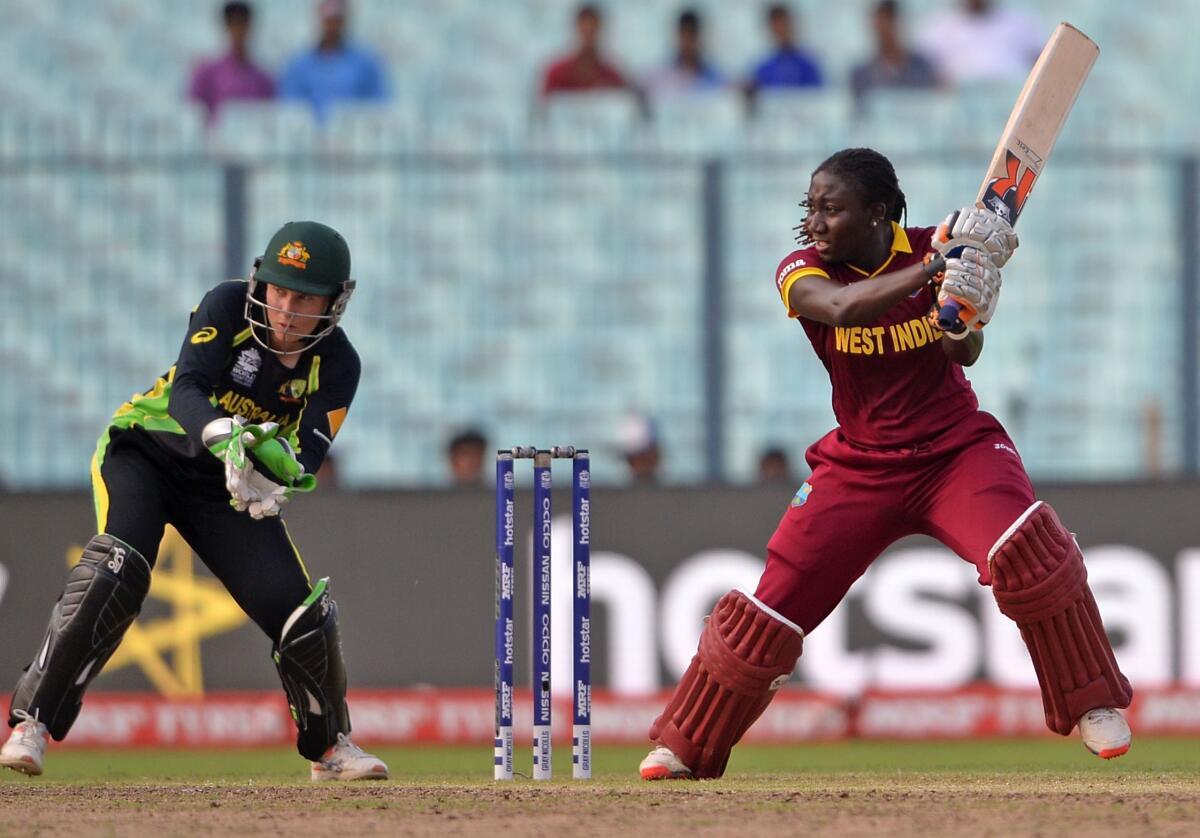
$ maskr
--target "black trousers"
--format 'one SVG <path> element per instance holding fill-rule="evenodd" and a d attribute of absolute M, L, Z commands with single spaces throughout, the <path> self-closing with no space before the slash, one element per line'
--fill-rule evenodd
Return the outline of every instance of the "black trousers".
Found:
<path fill-rule="evenodd" d="M 312 591 L 307 572 L 281 518 L 274 517 L 257 520 L 231 507 L 220 463 L 205 452 L 197 463 L 178 459 L 159 446 L 146 431 L 136 428 L 125 430 L 111 428 L 106 446 L 102 440 L 93 463 L 93 486 L 98 532 L 115 536 L 138 550 L 153 567 L 166 524 L 172 524 L 244 611 L 273 641 L 277 643 L 285 621 Z"/>

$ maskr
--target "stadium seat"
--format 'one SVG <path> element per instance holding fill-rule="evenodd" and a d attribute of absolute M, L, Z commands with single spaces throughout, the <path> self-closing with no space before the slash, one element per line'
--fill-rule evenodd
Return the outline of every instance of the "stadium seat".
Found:
<path fill-rule="evenodd" d="M 392 97 L 384 106 L 337 106 L 322 127 L 302 103 L 230 103 L 211 130 L 183 96 L 193 65 L 224 49 L 218 4 L 48 1 L 9 4 L 0 43 L 0 213 L 7 235 L 0 261 L 0 303 L 23 316 L 0 334 L 0 383 L 11 395 L 0 412 L 11 432 L 0 452 L 0 471 L 8 483 L 44 488 L 84 486 L 93 438 L 116 405 L 154 380 L 176 352 L 188 308 L 226 272 L 226 167 L 242 164 L 246 197 L 243 266 L 286 217 L 315 217 L 335 225 L 351 242 L 360 287 L 345 324 L 372 370 L 340 446 L 346 485 L 438 483 L 446 480 L 437 444 L 449 423 L 482 421 L 499 437 L 607 439 L 622 412 L 636 405 L 666 423 L 671 479 L 699 479 L 704 471 L 702 320 L 706 249 L 702 160 L 721 164 L 726 476 L 749 480 L 760 443 L 786 426 L 789 438 L 815 438 L 832 424 L 825 374 L 769 283 L 778 260 L 790 250 L 810 172 L 833 150 L 863 142 L 894 156 L 912 225 L 933 224 L 972 196 L 1019 84 L 957 92 L 886 91 L 855 108 L 844 83 L 851 65 L 872 49 L 866 0 L 824 15 L 800 11 L 802 40 L 816 52 L 829 83 L 816 91 L 761 91 L 748 115 L 737 92 L 654 99 L 645 108 L 629 93 L 536 97 L 545 63 L 571 48 L 574 7 L 537 0 L 510 0 L 501 11 L 480 0 L 355 4 L 353 36 L 386 60 Z M 983 362 L 970 372 L 987 406 L 1011 423 L 1026 462 L 1038 477 L 1138 477 L 1144 473 L 1146 405 L 1159 405 L 1168 459 L 1180 449 L 1180 321 L 1172 293 L 1118 294 L 1116 265 L 1136 241 L 1139 274 L 1170 290 L 1182 275 L 1178 203 L 1188 190 L 1177 161 L 1196 156 L 1200 117 L 1186 103 L 1200 86 L 1200 59 L 1190 47 L 1200 9 L 1178 1 L 1158 15 L 1089 0 L 1064 0 L 1053 14 L 1076 22 L 1104 48 L 1021 225 L 1022 250 L 1005 273 L 1004 299 Z M 640 79 L 670 58 L 677 6 L 664 0 L 607 2 L 604 49 L 630 79 Z M 709 55 L 728 80 L 738 83 L 769 48 L 761 6 L 703 1 Z M 255 56 L 273 73 L 315 37 L 313 10 L 289 0 L 256 0 Z M 38 423 L 12 413 L 16 403 L 48 406 Z M 907 10 L 913 27 L 953 0 Z M 605 451 L 597 471 L 620 480 L 620 462 Z M 1078 299 L 1064 325 L 1061 298 Z"/>
<path fill-rule="evenodd" d="M 210 138 L 210 148 L 214 153 L 230 159 L 261 159 L 281 155 L 312 152 L 317 145 L 318 133 L 311 107 L 301 102 L 252 102 L 230 101 L 223 106 L 215 129 Z"/>

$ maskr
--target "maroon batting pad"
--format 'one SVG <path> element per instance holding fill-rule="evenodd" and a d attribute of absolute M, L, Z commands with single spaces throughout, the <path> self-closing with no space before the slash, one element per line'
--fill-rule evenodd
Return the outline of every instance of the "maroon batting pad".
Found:
<path fill-rule="evenodd" d="M 1100 707 L 1127 708 L 1133 695 L 1129 682 L 1119 670 L 1089 585 L 1082 555 L 1071 533 L 1065 529 L 1051 506 L 1040 503 L 994 551 L 990 559 L 993 592 L 1001 612 L 1016 622 L 1031 656 L 1041 688 L 1047 726 L 1059 734 L 1068 735 L 1085 712 Z"/>
<path fill-rule="evenodd" d="M 732 590 L 718 601 L 702 633 L 697 652 L 662 714 L 650 728 L 650 738 L 672 750 L 697 778 L 716 778 L 723 774 L 732 748 L 763 711 L 792 670 L 802 650 L 802 634 L 794 627 L 779 620 L 742 592 Z"/>

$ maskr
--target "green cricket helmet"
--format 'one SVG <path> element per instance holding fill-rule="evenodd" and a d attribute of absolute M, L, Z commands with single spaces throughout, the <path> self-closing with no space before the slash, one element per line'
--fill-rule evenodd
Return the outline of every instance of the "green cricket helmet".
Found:
<path fill-rule="evenodd" d="M 332 228 L 314 221 L 287 222 L 272 236 L 263 255 L 255 260 L 255 265 L 249 279 L 246 297 L 245 316 L 251 326 L 251 334 L 259 345 L 278 355 L 295 355 L 307 350 L 333 331 L 341 318 L 355 286 L 355 281 L 350 278 L 350 252 L 345 239 Z M 293 335 L 302 339 L 301 349 L 286 352 L 271 347 L 268 312 L 275 309 L 267 304 L 265 284 L 271 284 L 306 294 L 330 297 L 330 303 L 324 314 L 316 316 L 322 321 L 321 327 L 308 334 L 285 330 L 285 336 Z"/>

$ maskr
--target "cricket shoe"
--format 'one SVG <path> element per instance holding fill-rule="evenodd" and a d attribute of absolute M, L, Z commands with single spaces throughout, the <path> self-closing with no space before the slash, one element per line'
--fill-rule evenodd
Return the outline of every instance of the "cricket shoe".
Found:
<path fill-rule="evenodd" d="M 643 780 L 687 779 L 693 779 L 693 773 L 668 747 L 658 746 L 649 753 L 641 762 L 639 768 L 640 775 Z"/>
<path fill-rule="evenodd" d="M 0 750 L 0 764 L 16 771 L 33 776 L 40 775 L 43 770 L 43 759 L 48 740 L 47 727 L 32 716 L 21 710 L 14 710 L 13 715 L 21 720 L 15 727 L 7 741 Z"/>
<path fill-rule="evenodd" d="M 1092 753 L 1105 759 L 1111 759 L 1125 754 L 1131 746 L 1131 733 L 1129 725 L 1121 714 L 1114 708 L 1097 708 L 1087 712 L 1079 719 L 1078 726 L 1084 746 Z"/>
<path fill-rule="evenodd" d="M 310 779 L 315 782 L 337 780 L 388 779 L 388 769 L 383 761 L 364 751 L 352 742 L 347 735 L 339 733 L 337 742 L 329 748 L 319 761 L 312 762 Z"/>

